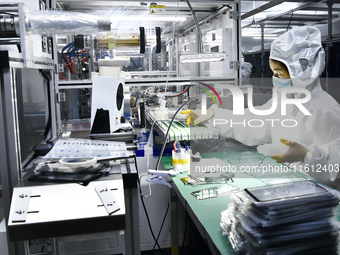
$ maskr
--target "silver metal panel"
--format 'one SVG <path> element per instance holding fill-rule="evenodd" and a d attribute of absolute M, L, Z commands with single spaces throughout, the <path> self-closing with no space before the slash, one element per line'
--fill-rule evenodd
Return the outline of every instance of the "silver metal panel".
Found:
<path fill-rule="evenodd" d="M 14 82 L 14 70 L 7 68 L 5 69 L 1 69 L 3 82 L 1 85 L 2 97 L 2 113 L 4 129 L 5 138 L 6 139 L 2 140 L 4 150 L 1 151 L 1 156 L 2 154 L 5 160 L 1 162 L 7 162 L 2 177 L 4 196 L 5 198 L 8 194 L 10 199 L 12 190 L 17 183 L 21 176 L 21 170 L 20 147 L 18 124 L 16 86 Z M 9 208 L 9 204 L 5 204 L 5 210 Z M 5 217 L 9 215 L 5 215 Z"/>
<path fill-rule="evenodd" d="M 27 189 L 23 189 L 21 193 L 17 196 L 15 204 L 13 205 L 14 209 L 14 214 L 12 217 L 12 222 L 25 222 L 27 216 L 30 199 L 31 193 L 31 189 L 29 188 L 25 188 Z"/>
<path fill-rule="evenodd" d="M 39 213 L 33 214 L 29 214 L 25 223 L 12 223 L 12 216 L 14 213 L 15 208 L 11 205 L 9 226 L 41 223 L 55 221 L 72 220 L 96 217 L 107 216 L 107 212 L 105 208 L 101 206 L 102 202 L 95 192 L 95 187 L 101 182 L 90 182 L 87 187 L 77 184 L 63 184 L 40 186 L 33 186 L 31 192 L 32 196 L 40 195 L 41 196 L 30 200 L 29 211 L 39 211 Z M 112 180 L 110 181 L 105 181 L 105 185 L 107 185 L 109 189 L 115 189 L 112 191 L 121 207 L 121 209 L 112 215 L 125 215 L 125 207 L 123 185 L 122 180 Z M 17 187 L 13 190 L 12 204 L 15 204 L 19 196 L 25 188 Z"/>
<path fill-rule="evenodd" d="M 103 203 L 103 205 L 106 209 L 109 215 L 110 214 L 111 214 L 119 210 L 120 210 L 120 208 L 119 204 L 116 199 L 112 193 L 110 188 L 108 187 L 107 183 L 102 183 L 96 186 L 95 185 L 95 190 Z M 115 190 L 116 188 L 112 189 Z"/>
<path fill-rule="evenodd" d="M 50 104 L 51 110 L 51 117 L 50 115 L 51 121 L 51 127 L 50 140 L 53 141 L 57 139 L 57 115 L 56 106 L 57 102 L 55 90 L 55 82 L 53 73 L 53 71 L 51 76 L 52 78 L 49 85 L 50 87 L 50 98 L 51 106 Z M 48 107 L 47 105 L 46 107 Z"/>
<path fill-rule="evenodd" d="M 23 57 L 21 53 L 14 52 L 12 51 L 8 51 L 9 63 L 9 67 L 12 68 L 22 68 L 24 67 L 23 62 Z"/>
<path fill-rule="evenodd" d="M 26 29 L 25 18 L 24 18 L 29 11 L 29 8 L 22 3 L 18 3 L 19 26 L 20 34 L 20 42 L 21 50 L 23 55 L 24 65 L 26 67 L 33 67 L 33 48 L 31 36 L 26 32 Z"/>
<path fill-rule="evenodd" d="M 28 214 L 25 222 L 13 222 L 13 218 L 15 214 L 15 205 L 20 196 L 27 187 L 18 187 L 14 188 L 8 225 L 10 240 L 27 240 L 37 238 L 60 236 L 64 236 L 72 234 L 78 234 L 96 232 L 101 232 L 104 226 L 105 231 L 124 229 L 124 223 L 121 224 L 125 217 L 125 208 L 123 180 L 106 180 L 105 184 L 112 193 L 121 207 L 119 210 L 109 216 L 101 200 L 94 189 L 102 182 L 91 182 L 86 187 L 76 183 L 68 184 L 60 184 L 40 186 L 31 186 L 31 197 L 28 209 L 29 212 L 36 212 Z M 74 230 L 74 225 L 80 228 Z M 97 219 L 101 221 L 97 224 Z"/>
<path fill-rule="evenodd" d="M 138 193 L 137 184 L 138 174 L 134 162 L 129 161 L 125 161 L 125 164 L 121 164 L 121 170 L 123 175 L 125 188 L 125 200 L 126 204 L 125 205 L 126 211 L 125 246 L 125 254 L 137 255 L 140 254 L 140 233 L 138 211 L 139 213 L 138 203 L 139 191 Z"/>
<path fill-rule="evenodd" d="M 6 222 L 8 221 L 12 192 L 13 188 L 17 183 L 20 178 L 21 172 L 20 146 L 19 141 L 17 112 L 17 104 L 16 89 L 14 81 L 14 72 L 12 68 L 4 68 L 0 70 L 0 127 L 2 131 L 0 137 L 0 171 L 3 189 L 4 213 Z M 10 243 L 8 247 L 10 254 L 16 252 L 16 254 L 23 254 L 23 246 L 17 245 Z M 16 66 L 22 66 L 22 62 L 16 60 L 13 65 Z"/>

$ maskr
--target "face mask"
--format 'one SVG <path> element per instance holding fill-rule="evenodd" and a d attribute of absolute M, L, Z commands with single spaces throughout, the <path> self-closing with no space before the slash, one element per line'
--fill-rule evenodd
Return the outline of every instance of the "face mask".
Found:
<path fill-rule="evenodd" d="M 278 91 L 282 88 L 288 87 L 292 85 L 291 79 L 289 78 L 279 78 L 274 76 L 272 77 L 273 85 Z"/>

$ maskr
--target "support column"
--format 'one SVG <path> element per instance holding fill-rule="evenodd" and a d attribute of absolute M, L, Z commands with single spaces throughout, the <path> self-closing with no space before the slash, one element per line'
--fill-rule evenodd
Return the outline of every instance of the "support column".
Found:
<path fill-rule="evenodd" d="M 125 213 L 126 217 L 125 224 L 125 254 L 130 255 L 140 255 L 140 237 L 139 218 L 139 214 L 138 185 L 137 187 L 138 174 L 135 167 L 135 163 L 130 161 L 126 160 L 124 164 L 121 164 L 122 173 L 123 177 L 124 188 L 125 204 Z"/>
<path fill-rule="evenodd" d="M 3 190 L 4 210 L 5 221 L 7 226 L 13 189 L 21 178 L 21 169 L 20 146 L 18 120 L 17 99 L 14 69 L 9 67 L 0 68 L 0 130 L 4 130 L 0 134 L 0 170 L 2 186 Z M 23 243 L 8 243 L 8 250 L 10 255 L 18 255 L 25 254 L 25 251 Z"/>
<path fill-rule="evenodd" d="M 171 254 L 174 255 L 178 255 L 179 253 L 179 242 L 178 217 L 178 198 L 174 190 L 175 189 L 170 189 L 171 203 Z"/>

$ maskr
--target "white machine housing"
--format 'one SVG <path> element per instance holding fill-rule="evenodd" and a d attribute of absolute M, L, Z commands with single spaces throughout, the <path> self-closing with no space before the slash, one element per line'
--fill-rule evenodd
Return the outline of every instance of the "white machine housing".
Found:
<path fill-rule="evenodd" d="M 101 109 L 108 110 L 109 112 L 110 133 L 114 132 L 121 127 L 121 116 L 123 115 L 124 107 L 124 90 L 125 80 L 124 78 L 120 78 L 105 76 L 94 76 L 92 80 L 93 80 L 92 90 L 91 117 L 91 128 L 92 128 L 96 113 L 97 109 Z"/>
<path fill-rule="evenodd" d="M 209 62 L 210 68 L 208 69 L 211 72 L 204 74 L 211 77 L 226 77 L 230 78 L 235 77 L 234 69 L 230 67 L 230 63 L 237 58 L 233 56 L 233 43 L 232 28 L 219 28 L 219 29 L 212 31 L 207 34 L 207 42 L 206 42 L 209 46 L 209 52 L 213 53 L 214 52 L 225 52 L 225 58 L 222 63 L 220 62 Z M 204 70 L 201 71 L 204 72 Z"/>

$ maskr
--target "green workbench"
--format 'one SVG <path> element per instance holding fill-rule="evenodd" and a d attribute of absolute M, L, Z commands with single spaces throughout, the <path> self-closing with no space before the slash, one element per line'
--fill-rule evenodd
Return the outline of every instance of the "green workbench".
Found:
<path fill-rule="evenodd" d="M 221 254 L 225 255 L 233 253 L 226 236 L 223 236 L 220 226 L 221 212 L 227 209 L 229 204 L 231 203 L 231 199 L 229 195 L 219 196 L 218 197 L 201 200 L 197 200 L 191 193 L 199 190 L 206 189 L 218 186 L 217 184 L 191 185 L 186 185 L 182 182 L 181 178 L 189 176 L 188 175 L 187 171 L 172 178 L 174 190 L 184 206 L 186 210 L 193 219 L 200 233 L 207 242 L 209 247 L 213 254 Z M 245 158 L 245 164 L 252 165 L 258 165 L 261 160 L 264 156 L 254 151 L 249 151 L 245 152 L 225 152 L 203 153 L 201 154 L 202 158 L 220 158 L 226 165 L 230 164 L 230 159 L 238 159 Z M 241 189 L 255 187 L 265 186 L 267 184 L 261 178 L 257 178 L 247 174 L 241 174 L 239 178 L 234 178 L 230 184 L 234 187 Z M 164 156 L 161 161 L 166 170 L 172 169 L 171 156 Z M 275 161 L 268 157 L 265 160 L 266 164 L 279 165 Z M 298 179 L 304 179 L 307 177 L 301 173 L 295 173 Z M 270 176 L 267 180 L 273 180 L 273 178 L 283 178 L 279 176 Z M 240 165 L 243 160 L 239 160 Z"/>

